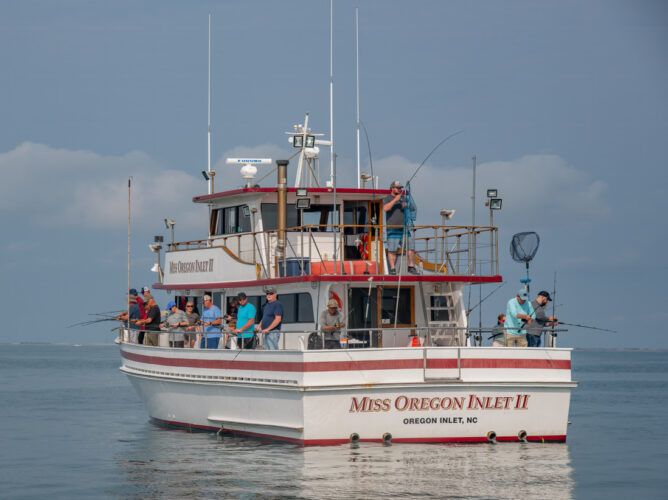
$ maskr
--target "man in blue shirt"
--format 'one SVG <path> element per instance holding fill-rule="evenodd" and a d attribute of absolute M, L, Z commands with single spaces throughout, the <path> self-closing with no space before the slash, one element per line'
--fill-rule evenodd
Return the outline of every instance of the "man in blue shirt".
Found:
<path fill-rule="evenodd" d="M 528 300 L 529 296 L 525 288 L 521 288 L 518 292 L 516 297 L 508 301 L 504 326 L 507 334 L 507 347 L 528 347 L 525 327 L 533 322 L 534 312 L 533 308 Z"/>
<path fill-rule="evenodd" d="M 256 308 L 249 302 L 245 292 L 241 292 L 236 296 L 239 304 L 237 311 L 236 328 L 231 331 L 237 334 L 238 338 L 244 349 L 251 349 L 255 347 L 254 337 L 254 323 L 256 312 Z"/>
<path fill-rule="evenodd" d="M 281 304 L 277 299 L 277 292 L 275 288 L 270 287 L 265 290 L 267 301 L 262 310 L 262 319 L 259 325 L 259 331 L 266 336 L 264 344 L 266 349 L 271 350 L 277 350 L 280 337 L 280 330 L 283 313 L 283 309 Z"/>
<path fill-rule="evenodd" d="M 201 320 L 204 327 L 204 332 L 201 342 L 201 348 L 217 349 L 221 336 L 219 325 L 222 323 L 222 318 L 220 309 L 212 303 L 211 295 L 204 295 L 203 300 L 204 309 L 201 316 Z"/>

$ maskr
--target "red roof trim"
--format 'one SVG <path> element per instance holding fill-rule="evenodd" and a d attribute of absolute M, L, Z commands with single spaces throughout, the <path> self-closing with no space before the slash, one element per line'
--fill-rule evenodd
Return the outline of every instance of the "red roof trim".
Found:
<path fill-rule="evenodd" d="M 266 193 L 277 192 L 277 188 L 273 187 L 267 187 L 263 188 L 244 188 L 197 196 L 193 198 L 193 202 L 202 202 L 225 197 L 232 196 L 239 194 L 256 193 Z M 337 194 L 375 194 L 385 196 L 391 192 L 387 189 L 368 189 L 346 188 L 337 188 Z M 309 193 L 318 194 L 334 192 L 333 188 L 326 188 L 307 188 Z M 288 188 L 288 193 L 296 192 L 296 188 Z"/>
<path fill-rule="evenodd" d="M 152 288 L 164 290 L 214 290 L 219 289 L 277 285 L 302 282 L 363 282 L 368 283 L 370 277 L 373 277 L 373 282 L 380 283 L 397 283 L 400 278 L 402 283 L 427 282 L 452 282 L 475 283 L 500 283 L 502 279 L 501 275 L 487 276 L 472 276 L 454 275 L 432 276 L 418 276 L 410 275 L 402 276 L 378 275 L 306 275 L 298 276 L 245 281 L 190 284 L 183 284 L 165 285 L 161 283 L 154 283 Z"/>

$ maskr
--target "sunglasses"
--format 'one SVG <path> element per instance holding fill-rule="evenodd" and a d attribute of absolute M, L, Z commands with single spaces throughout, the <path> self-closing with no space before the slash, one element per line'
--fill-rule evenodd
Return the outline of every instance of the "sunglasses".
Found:
<path fill-rule="evenodd" d="M 195 306 L 191 305 L 187 305 L 186 308 L 192 308 Z"/>

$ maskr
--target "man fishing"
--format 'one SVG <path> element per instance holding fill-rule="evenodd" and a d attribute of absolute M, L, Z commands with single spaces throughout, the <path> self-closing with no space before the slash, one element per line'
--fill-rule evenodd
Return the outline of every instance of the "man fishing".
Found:
<path fill-rule="evenodd" d="M 527 326 L 527 335 L 526 333 L 528 347 L 540 347 L 542 338 L 541 338 L 544 328 L 551 326 L 555 326 L 558 324 L 556 316 L 546 316 L 545 308 L 551 299 L 550 294 L 546 291 L 540 291 L 535 300 L 530 303 L 534 311 L 534 320 L 531 324 Z"/>
<path fill-rule="evenodd" d="M 507 334 L 506 339 L 506 347 L 527 347 L 527 342 L 526 331 L 524 327 L 532 323 L 534 313 L 532 305 L 528 300 L 529 296 L 527 290 L 523 288 L 517 292 L 516 297 L 508 301 L 504 326 Z"/>
<path fill-rule="evenodd" d="M 412 211 L 417 210 L 414 205 L 408 205 L 403 187 L 400 181 L 396 180 L 391 183 L 390 188 L 391 194 L 387 195 L 383 200 L 383 209 L 386 213 L 387 237 L 388 262 L 390 275 L 396 275 L 396 270 L 395 266 L 397 258 L 397 252 L 400 246 L 407 248 L 408 260 L 408 273 L 416 275 L 419 274 L 415 267 L 415 248 L 413 239 L 405 226 L 405 213 L 407 205 Z"/>

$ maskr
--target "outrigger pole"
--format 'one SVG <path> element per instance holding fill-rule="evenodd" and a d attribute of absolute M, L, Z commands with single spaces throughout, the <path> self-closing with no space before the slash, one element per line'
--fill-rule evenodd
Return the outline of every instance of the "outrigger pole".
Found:
<path fill-rule="evenodd" d="M 127 287 L 128 293 L 126 303 L 126 310 L 128 317 L 128 330 L 129 328 L 129 317 L 130 299 L 129 295 L 130 285 L 130 267 L 131 233 L 131 182 L 132 176 L 128 180 L 128 213 L 127 236 Z"/>

